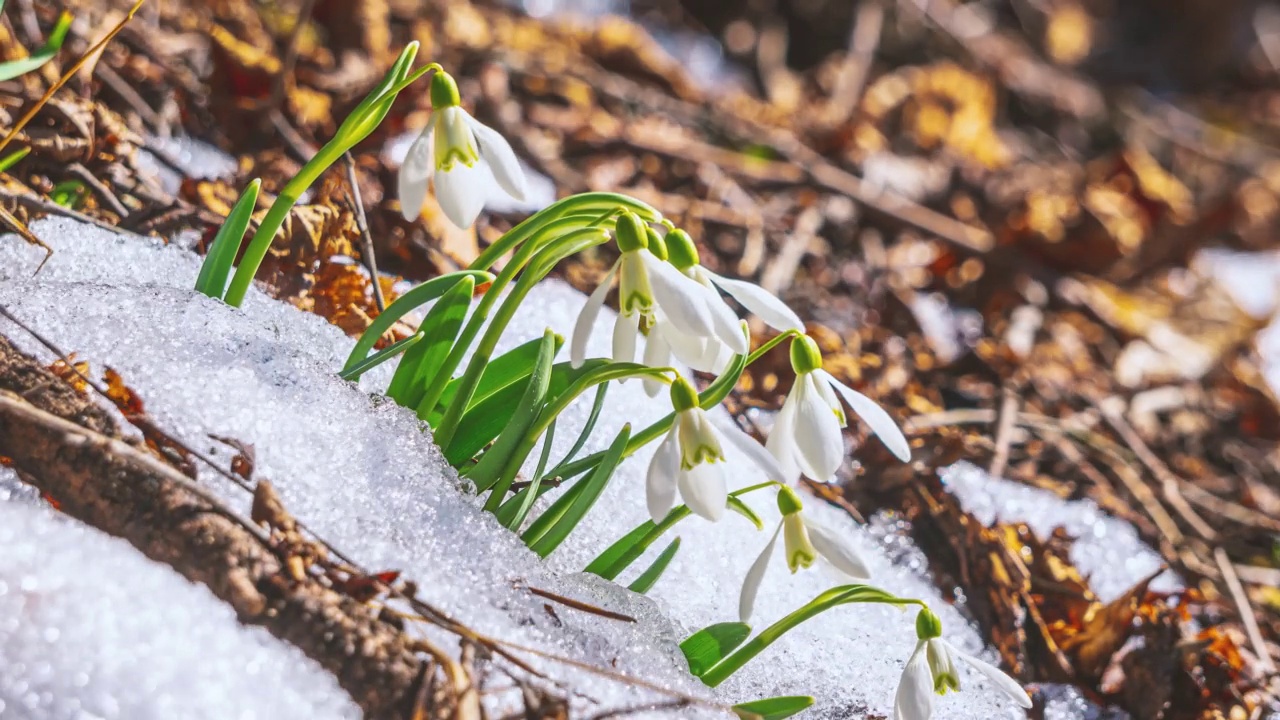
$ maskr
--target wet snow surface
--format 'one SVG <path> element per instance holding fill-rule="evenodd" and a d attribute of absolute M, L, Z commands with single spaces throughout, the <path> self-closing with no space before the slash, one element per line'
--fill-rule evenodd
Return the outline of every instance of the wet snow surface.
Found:
<path fill-rule="evenodd" d="M 724 704 L 786 694 L 813 694 L 819 701 L 805 718 L 888 716 L 901 667 L 914 646 L 913 614 L 876 606 L 843 607 L 796 629 L 714 692 L 689 676 L 676 643 L 690 632 L 711 623 L 736 620 L 738 584 L 768 537 L 733 513 L 717 526 L 692 517 L 677 527 L 683 549 L 647 598 L 578 571 L 600 550 L 645 519 L 643 478 L 650 452 L 628 459 L 579 531 L 545 563 L 478 509 L 411 412 L 373 396 L 389 379 L 389 367 L 368 374 L 359 388 L 335 377 L 353 341 L 323 320 L 252 292 L 240 311 L 191 291 L 200 259 L 185 250 L 55 219 L 36 222 L 31 229 L 57 251 L 38 277 L 30 275 L 44 254 L 11 236 L 0 238 L 0 303 L 99 373 L 108 365 L 120 371 L 162 427 L 225 460 L 229 455 L 210 435 L 232 436 L 256 446 L 258 476 L 272 479 L 290 511 L 371 570 L 398 569 L 417 582 L 423 597 L 484 634 L 584 661 L 676 691 Z M 23 541 L 0 557 L 0 662 L 16 651 L 0 683 L 0 703 L 23 708 L 35 692 L 43 710 L 16 716 L 80 717 L 67 708 L 94 706 L 105 717 L 331 717 L 343 712 L 330 679 L 264 633 L 234 627 L 230 610 L 121 543 L 50 517 L 11 479 L 0 479 L 0 548 Z M 841 512 L 812 502 L 809 509 L 855 538 L 879 585 L 894 593 L 926 599 L 942 615 L 948 637 L 965 650 L 980 651 L 981 638 L 933 589 L 918 551 L 883 523 L 859 529 Z M 665 700 L 664 696 L 532 656 L 529 661 L 578 691 L 575 715 Z M 560 283 L 545 282 L 522 306 L 507 347 L 540 334 L 548 326 L 568 336 L 584 296 Z M 791 577 L 777 556 L 757 601 L 756 627 L 772 622 L 837 582 L 816 568 Z M 636 381 L 612 388 L 591 449 L 605 445 L 626 421 L 640 427 L 665 413 L 663 403 L 649 400 Z M 1023 712 L 987 693 L 982 679 L 970 676 L 963 692 L 941 699 L 937 718 L 1021 718 Z M 1106 525 L 1096 509 L 1061 520 L 1073 533 L 1108 527 L 1099 542 L 1126 556 L 1136 539 Z M 555 605 L 528 593 L 530 585 L 633 616 L 638 623 L 621 623 Z M 964 494 L 978 497 L 988 483 L 981 471 L 958 466 L 947 479 Z M 567 450 L 586 416 L 586 406 L 574 408 L 559 422 L 558 454 Z M 1107 570 L 1107 595 L 1146 572 L 1132 563 Z M 47 360 L 52 357 L 16 327 L 0 318 L 0 331 Z M 601 316 L 591 352 L 605 354 L 612 318 Z M 729 474 L 737 487 L 761 481 L 752 466 L 736 465 Z M 246 510 L 248 502 L 207 471 L 201 478 Z M 770 530 L 778 515 L 769 498 L 751 500 Z M 1037 513 L 1055 510 L 1023 496 L 1013 505 Z M 497 691 L 488 696 L 495 707 L 510 707 L 515 696 Z M 717 716 L 714 709 L 676 710 L 679 717 Z M 647 562 L 644 558 L 620 579 L 625 586 Z M 30 581 L 43 593 L 37 602 L 24 587 Z M 167 692 L 180 677 L 187 692 Z"/>

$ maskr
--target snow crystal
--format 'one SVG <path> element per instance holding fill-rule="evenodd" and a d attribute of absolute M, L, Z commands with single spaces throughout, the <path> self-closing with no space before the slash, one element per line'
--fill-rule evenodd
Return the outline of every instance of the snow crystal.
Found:
<path fill-rule="evenodd" d="M 252 291 L 240 310 L 191 292 L 200 260 L 190 253 L 154 242 L 120 238 L 64 220 L 45 220 L 31 228 L 56 250 L 43 272 L 31 278 L 44 253 L 12 237 L 0 238 L 0 302 L 58 344 L 92 363 L 97 373 L 107 364 L 121 372 L 160 424 L 196 446 L 227 458 L 211 435 L 232 436 L 256 446 L 257 473 L 273 480 L 288 508 L 331 542 L 374 570 L 399 569 L 418 582 L 423 598 L 491 637 L 571 657 L 675 691 L 729 703 L 783 694 L 812 694 L 819 702 L 806 718 L 851 718 L 889 715 L 899 673 L 915 642 L 912 614 L 877 606 L 848 606 L 828 613 L 790 633 L 714 692 L 689 676 L 676 644 L 684 635 L 710 623 L 736 620 L 740 580 L 768 537 L 734 514 L 715 526 L 693 517 L 677 526 L 683 549 L 647 598 L 579 572 L 592 556 L 646 518 L 642 481 L 652 446 L 626 462 L 579 530 L 548 562 L 541 561 L 475 505 L 412 412 L 370 395 L 385 387 L 389 367 L 369 374 L 358 387 L 335 376 L 353 342 L 322 320 Z M 926 599 L 940 612 L 951 641 L 969 651 L 982 651 L 980 635 L 941 599 L 916 562 L 899 565 L 901 538 L 858 528 L 841 512 L 811 500 L 809 509 L 824 523 L 841 528 L 856 541 L 880 585 L 893 593 Z M 546 325 L 568 336 L 585 297 L 561 283 L 549 281 L 537 286 L 514 320 L 507 347 L 537 335 Z M 838 582 L 816 568 L 790 576 L 778 553 L 757 601 L 756 627 L 771 623 Z M 663 696 L 535 658 L 537 665 L 582 693 L 573 698 L 579 711 L 656 702 Z M 664 414 L 663 402 L 650 400 L 635 381 L 615 387 L 590 446 L 600 448 L 629 420 L 636 429 Z M 987 692 L 983 680 L 970 676 L 965 692 L 941 700 L 936 718 L 1022 718 L 1021 710 Z M 530 585 L 636 617 L 638 623 L 622 623 L 549 603 L 527 591 Z M 584 403 L 561 417 L 555 442 L 562 454 L 581 428 L 587 409 Z M 602 312 L 589 352 L 606 354 L 612 315 Z M 730 456 L 732 481 L 740 487 L 760 480 L 754 468 Z M 770 497 L 749 499 L 771 529 L 778 517 Z M 5 321 L 0 330 L 34 352 L 39 347 Z M 625 585 L 649 559 L 644 557 L 621 580 Z M 681 718 L 707 714 L 684 707 Z M 495 691 L 492 702 L 515 699 Z"/>
<path fill-rule="evenodd" d="M 975 466 L 961 462 L 943 472 L 943 480 L 965 509 L 985 524 L 1025 522 L 1038 537 L 1045 538 L 1060 526 L 1075 540 L 1071 549 L 1071 560 L 1088 580 L 1091 589 L 1104 602 L 1117 598 L 1139 581 L 1149 576 L 1165 564 L 1160 555 L 1143 542 L 1130 524 L 1109 516 L 1090 500 L 1066 501 L 1051 492 L 999 478 L 994 478 Z M 1180 577 L 1167 570 L 1152 582 L 1151 588 L 1160 591 L 1174 591 L 1184 587 Z"/>
<path fill-rule="evenodd" d="M 359 711 L 330 675 L 291 646 L 279 642 L 263 629 L 240 627 L 230 607 L 165 566 L 152 563 L 125 542 L 73 522 L 45 508 L 26 503 L 0 502 L 0 643 L 0 716 L 7 719 L 156 718 L 262 719 L 358 717 Z"/>

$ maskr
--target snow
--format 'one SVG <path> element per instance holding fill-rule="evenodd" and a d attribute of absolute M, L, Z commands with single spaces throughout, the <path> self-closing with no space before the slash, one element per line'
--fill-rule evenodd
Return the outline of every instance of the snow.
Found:
<path fill-rule="evenodd" d="M 31 229 L 56 250 L 41 274 L 31 277 L 44 253 L 11 236 L 0 238 L 0 302 L 66 350 L 74 350 L 100 373 L 106 364 L 120 371 L 162 427 L 224 459 L 228 454 L 209 435 L 232 436 L 256 446 L 258 475 L 272 479 L 289 509 L 319 533 L 372 569 L 399 569 L 418 582 L 423 598 L 491 637 L 564 655 L 675 691 L 726 703 L 784 694 L 812 694 L 819 700 L 809 718 L 852 718 L 890 715 L 898 675 L 914 644 L 913 614 L 876 606 L 842 607 L 798 628 L 713 692 L 688 675 L 675 643 L 709 623 L 736 620 L 738 584 L 768 537 L 734 514 L 716 526 L 692 517 L 677 527 L 684 547 L 648 598 L 579 571 L 592 556 L 644 519 L 643 476 L 650 452 L 644 450 L 624 464 L 594 511 L 560 551 L 544 563 L 476 507 L 412 413 L 374 396 L 385 384 L 391 368 L 378 368 L 357 387 L 335 376 L 353 342 L 321 319 L 251 291 L 243 309 L 234 309 L 190 291 L 200 260 L 185 250 L 135 238 L 122 238 L 60 218 L 35 222 Z M 949 638 L 965 650 L 981 651 L 980 635 L 939 598 L 917 557 L 903 551 L 901 536 L 856 527 L 842 513 L 811 500 L 809 510 L 826 523 L 846 528 L 866 557 L 877 584 L 894 593 L 929 600 L 942 617 Z M 567 335 L 585 298 L 560 282 L 544 282 L 521 307 L 508 347 L 537 334 L 547 325 Z M 659 701 L 663 696 L 549 661 L 529 659 L 557 679 L 580 691 L 573 704 L 582 713 Z M 781 617 L 837 582 L 816 568 L 790 577 L 777 557 L 757 601 L 757 628 Z M 634 382 L 615 387 L 592 444 L 600 448 L 628 420 L 638 427 L 666 412 Z M 1021 718 L 1022 711 L 984 692 L 982 680 L 970 676 L 965 692 L 941 700 L 936 718 Z M 637 624 L 623 623 L 551 604 L 527 591 L 529 585 L 637 617 Z M 106 653 L 134 653 L 155 625 L 109 637 Z M 578 406 L 560 420 L 557 444 L 569 445 L 587 410 Z M 210 664 L 240 662 L 245 653 L 212 645 L 200 653 Z M 48 618 L 46 626 L 88 633 L 81 613 Z M 604 354 L 613 317 L 602 312 L 590 352 Z M 45 359 L 50 357 L 22 332 L 0 320 L 0 331 Z M 769 497 L 750 500 L 771 529 L 778 516 Z M 757 482 L 754 467 L 734 465 L 729 474 L 739 486 Z M 66 674 L 58 674 L 60 698 L 86 698 Z M 182 667 L 181 651 L 157 649 L 147 657 Z M 209 474 L 204 479 L 243 508 L 247 502 Z M 83 540 L 111 556 L 128 553 L 107 543 Z M 495 707 L 516 698 L 497 690 L 486 697 Z M 684 718 L 717 714 L 687 707 L 674 713 Z M 104 675 L 93 686 L 124 691 Z M 246 696 L 243 704 L 266 712 L 266 705 Z M 178 596 L 156 589 L 157 603 Z M 619 580 L 628 583 L 644 559 Z M 66 571 L 55 565 L 50 582 Z"/>
<path fill-rule="evenodd" d="M 0 718 L 19 720 L 186 718 L 286 719 L 358 717 L 359 711 L 330 675 L 295 649 L 276 641 L 263 629 L 240 627 L 231 608 L 165 566 L 152 563 L 126 543 L 30 503 L 0 502 L 0 645 Z"/>
<path fill-rule="evenodd" d="M 1091 500 L 1066 501 L 1049 491 L 990 476 L 984 471 L 968 463 L 961 462 L 947 469 L 941 477 L 949 490 L 960 500 L 962 507 L 985 524 L 1025 522 L 1038 538 L 1046 538 L 1060 526 L 1075 540 L 1071 548 L 1071 560 L 1088 580 L 1090 587 L 1102 602 L 1107 602 L 1120 596 L 1137 582 L 1149 576 L 1165 564 L 1160 555 L 1140 539 L 1135 529 L 1128 523 L 1109 516 Z M 1169 569 L 1152 581 L 1151 588 L 1156 591 L 1169 592 L 1185 588 L 1181 579 Z"/>

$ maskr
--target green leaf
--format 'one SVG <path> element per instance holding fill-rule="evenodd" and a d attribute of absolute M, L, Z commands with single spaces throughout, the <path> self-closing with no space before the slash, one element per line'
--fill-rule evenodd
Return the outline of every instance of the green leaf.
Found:
<path fill-rule="evenodd" d="M 810 696 L 780 696 L 743 703 L 733 706 L 734 712 L 743 720 L 783 720 L 796 714 L 813 705 L 816 700 Z"/>
<path fill-rule="evenodd" d="M 424 339 L 424 334 L 420 331 L 414 335 L 396 342 L 381 350 L 352 367 L 339 372 L 340 379 L 351 381 L 358 381 L 362 374 L 403 352 L 419 344 Z"/>
<path fill-rule="evenodd" d="M 757 530 L 764 530 L 764 524 L 762 520 L 754 510 L 738 497 L 731 494 L 728 498 L 727 504 L 729 508 L 741 515 L 753 523 Z"/>
<path fill-rule="evenodd" d="M 0 64 L 0 82 L 10 80 L 35 70 L 49 61 L 61 48 L 72 24 L 73 16 L 68 12 L 64 11 L 59 17 L 57 22 L 45 44 L 26 58 Z"/>
<path fill-rule="evenodd" d="M 468 406 L 469 410 L 496 393 L 511 385 L 525 380 L 531 372 L 539 351 L 541 339 L 533 339 L 493 359 L 486 365 Z M 457 394 L 459 379 L 455 378 L 448 383 L 440 396 L 439 406 L 448 406 Z M 439 419 L 439 415 L 433 412 L 426 418 L 434 427 L 434 421 Z M 557 354 L 563 342 L 563 338 L 558 338 L 556 348 Z M 419 408 L 419 417 L 423 416 L 422 408 Z"/>
<path fill-rule="evenodd" d="M 687 660 L 691 674 L 700 677 L 740 645 L 750 635 L 751 629 L 747 624 L 739 622 L 725 622 L 709 626 L 695 633 L 681 643 L 680 647 Z"/>
<path fill-rule="evenodd" d="M 547 476 L 545 472 L 554 439 L 556 424 L 554 420 L 547 430 L 538 464 L 529 484 L 509 500 L 503 503 L 496 514 L 499 522 L 510 530 L 517 531 L 539 494 L 542 483 Z"/>
<path fill-rule="evenodd" d="M 50 199 L 56 204 L 69 209 L 77 209 L 83 201 L 86 188 L 83 182 L 76 180 L 66 180 L 55 185 L 49 193 Z"/>
<path fill-rule="evenodd" d="M 475 283 L 474 277 L 464 276 L 434 304 L 419 327 L 426 340 L 408 351 L 402 359 L 390 383 L 386 394 L 403 406 L 414 408 L 422 399 L 427 379 L 434 377 L 452 347 L 470 306 Z"/>
<path fill-rule="evenodd" d="M 532 550 L 544 559 L 559 546 L 591 509 L 608 483 L 621 460 L 630 437 L 630 425 L 626 424 L 606 451 L 603 459 L 593 472 L 577 482 L 572 490 L 557 500 L 539 520 L 549 515 L 555 515 L 555 521 L 532 541 L 525 539 Z M 564 508 L 557 510 L 557 505 L 568 498 L 572 498 Z"/>
<path fill-rule="evenodd" d="M 248 227 L 255 208 L 261 185 L 261 179 L 254 178 L 246 187 L 218 230 L 202 264 L 195 286 L 195 290 L 211 297 L 221 299 L 225 292 L 229 273 Z"/>
<path fill-rule="evenodd" d="M 677 537 L 670 543 L 647 569 L 629 585 L 629 589 L 640 594 L 645 594 L 659 579 L 679 550 L 681 539 Z"/>
<path fill-rule="evenodd" d="M 572 461 L 585 445 L 595 425 L 602 410 L 608 387 L 608 383 L 597 386 L 596 396 L 586 422 L 582 430 L 572 446 L 565 456 L 549 474 L 553 478 L 560 473 L 563 467 Z"/>
<path fill-rule="evenodd" d="M 397 321 L 416 308 L 440 297 L 455 285 L 461 277 L 471 276 L 479 283 L 487 282 L 492 278 L 488 273 L 472 271 L 460 271 L 438 277 L 415 286 L 398 298 L 379 315 L 373 321 L 357 341 L 344 365 L 344 371 L 362 361 L 377 342 Z"/>
<path fill-rule="evenodd" d="M 542 339 L 538 358 L 528 384 L 519 403 L 510 414 L 508 421 L 494 443 L 484 454 L 478 463 L 467 472 L 465 477 L 474 484 L 478 493 L 488 490 L 501 480 L 501 474 L 511 459 L 512 454 L 525 438 L 525 434 L 536 419 L 544 404 L 550 383 L 553 357 L 555 352 L 555 333 L 548 328 Z M 507 488 L 501 488 L 504 495 Z M 494 492 L 498 493 L 499 489 L 495 487 Z"/>
<path fill-rule="evenodd" d="M 6 156 L 0 160 L 0 172 L 6 172 L 28 155 L 31 151 L 31 147 L 25 147 Z"/>

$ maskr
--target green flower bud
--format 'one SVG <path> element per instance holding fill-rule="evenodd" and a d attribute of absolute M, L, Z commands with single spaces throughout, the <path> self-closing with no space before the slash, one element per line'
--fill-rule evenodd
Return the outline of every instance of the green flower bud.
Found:
<path fill-rule="evenodd" d="M 673 407 L 677 412 L 681 412 L 700 407 L 700 400 L 696 390 L 683 376 L 678 376 L 670 386 L 670 396 Z"/>
<path fill-rule="evenodd" d="M 793 338 L 790 347 L 790 358 L 794 372 L 799 375 L 821 369 L 823 365 L 821 353 L 815 341 L 807 335 L 800 335 Z"/>
<path fill-rule="evenodd" d="M 696 247 L 688 233 L 680 229 L 675 229 L 667 233 L 665 239 L 670 262 L 678 269 L 683 271 L 700 263 L 700 258 Z"/>
<path fill-rule="evenodd" d="M 923 607 L 919 612 L 916 619 L 916 627 L 918 640 L 928 640 L 942 636 L 942 624 L 940 618 L 927 607 Z"/>
<path fill-rule="evenodd" d="M 625 210 L 617 219 L 615 227 L 615 240 L 620 251 L 624 253 L 645 249 L 648 245 L 648 234 L 646 225 L 637 215 Z"/>
<path fill-rule="evenodd" d="M 650 226 L 646 226 L 648 241 L 648 250 L 660 260 L 666 261 L 668 258 L 668 252 L 666 244 L 663 238 Z"/>
<path fill-rule="evenodd" d="M 790 487 L 784 486 L 780 486 L 777 498 L 777 505 L 781 513 L 786 516 L 792 515 L 798 513 L 803 509 L 803 505 L 799 497 Z"/>
<path fill-rule="evenodd" d="M 433 76 L 430 89 L 430 97 L 433 109 L 440 109 L 460 105 L 460 95 L 455 80 L 447 73 L 443 71 L 438 71 Z"/>

